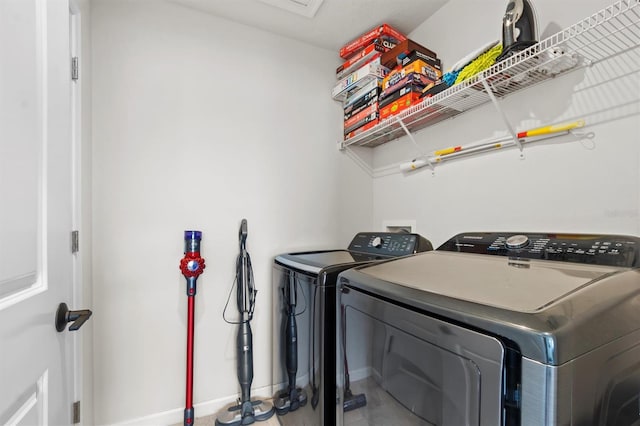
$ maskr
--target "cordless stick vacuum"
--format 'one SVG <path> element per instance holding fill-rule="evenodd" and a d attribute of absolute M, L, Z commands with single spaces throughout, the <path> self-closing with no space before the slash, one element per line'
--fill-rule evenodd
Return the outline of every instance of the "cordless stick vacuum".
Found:
<path fill-rule="evenodd" d="M 346 348 L 347 341 L 346 336 L 346 314 L 344 305 L 341 305 L 342 336 L 344 371 L 344 392 L 343 411 L 346 412 L 354 410 L 358 408 L 366 406 L 367 402 L 365 394 L 352 394 L 349 371 Z"/>
<path fill-rule="evenodd" d="M 255 422 L 269 419 L 276 412 L 271 404 L 258 400 L 251 400 L 250 390 L 253 378 L 252 333 L 250 325 L 255 305 L 255 298 L 257 291 L 254 286 L 250 256 L 246 249 L 247 232 L 247 221 L 243 218 L 239 232 L 240 253 L 237 260 L 236 267 L 237 295 L 237 305 L 240 316 L 239 327 L 237 337 L 237 374 L 241 390 L 241 397 L 237 405 L 232 406 L 216 419 L 216 426 L 241 425 L 248 425 Z"/>
<path fill-rule="evenodd" d="M 193 393 L 193 358 L 194 336 L 194 310 L 196 290 L 196 282 L 198 277 L 203 271 L 205 267 L 205 261 L 200 255 L 200 244 L 202 235 L 200 231 L 185 231 L 184 236 L 185 243 L 184 250 L 184 256 L 180 262 L 180 269 L 187 282 L 188 312 L 187 337 L 186 376 L 186 400 L 184 414 L 184 426 L 193 426 L 194 422 Z"/>
<path fill-rule="evenodd" d="M 282 289 L 286 315 L 287 315 L 285 337 L 285 360 L 288 377 L 288 388 L 279 393 L 274 403 L 275 409 L 278 415 L 283 415 L 296 410 L 300 407 L 305 405 L 307 401 L 307 396 L 304 390 L 296 386 L 296 380 L 298 359 L 297 344 L 297 333 L 296 314 L 297 296 L 296 281 L 294 273 L 290 271 L 288 286 L 286 283 Z"/>

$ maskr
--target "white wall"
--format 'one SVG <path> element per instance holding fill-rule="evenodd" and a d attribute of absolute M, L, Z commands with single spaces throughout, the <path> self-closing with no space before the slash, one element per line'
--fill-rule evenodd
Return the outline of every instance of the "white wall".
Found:
<path fill-rule="evenodd" d="M 93 136 L 93 251 L 95 387 L 95 424 L 124 422 L 156 424 L 181 421 L 184 404 L 186 313 L 185 282 L 177 267 L 183 251 L 183 230 L 203 230 L 202 252 L 208 266 L 198 281 L 196 304 L 195 402 L 197 415 L 204 415 L 238 395 L 235 346 L 236 327 L 225 323 L 221 315 L 233 281 L 240 220 L 247 217 L 249 228 L 248 248 L 252 256 L 258 294 L 254 320 L 254 388 L 261 390 L 270 383 L 271 264 L 275 254 L 301 249 L 343 247 L 355 232 L 372 226 L 372 186 L 370 178 L 335 148 L 340 135 L 341 108 L 329 95 L 338 58 L 335 52 L 318 49 L 162 1 L 97 0 L 92 2 Z M 230 303 L 229 317 L 234 317 L 234 302 Z"/>
<path fill-rule="evenodd" d="M 392 218 L 414 219 L 418 230 L 437 246 L 460 231 L 493 231 L 590 232 L 640 234 L 640 147 L 637 142 L 640 131 L 640 52 L 636 50 L 509 96 L 500 102 L 512 126 L 518 131 L 547 124 L 584 119 L 587 124 L 585 131 L 594 133 L 594 138 L 577 141 L 569 137 L 555 138 L 548 142 L 525 146 L 523 160 L 515 148 L 443 163 L 435 167 L 435 175 L 427 167 L 405 175 L 398 174 L 374 179 L 374 227 Z M 503 0 L 475 1 L 452 0 L 410 35 L 412 39 L 433 49 L 442 57 L 445 70 L 467 53 L 488 41 L 501 39 L 501 19 L 506 4 Z M 451 146 L 470 143 L 490 137 L 506 134 L 506 127 L 491 103 L 417 132 L 414 137 L 424 153 Z M 573 24 L 610 4 L 603 0 L 558 2 L 551 0 L 535 0 L 534 4 L 539 19 L 538 28 L 545 37 Z M 414 158 L 419 152 L 406 138 L 375 148 L 374 165 L 380 167 Z"/>

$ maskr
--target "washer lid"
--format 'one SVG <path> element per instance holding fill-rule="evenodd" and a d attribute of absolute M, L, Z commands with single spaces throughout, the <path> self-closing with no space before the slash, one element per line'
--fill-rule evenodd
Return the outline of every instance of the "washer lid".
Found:
<path fill-rule="evenodd" d="M 386 259 L 386 257 L 377 256 L 353 252 L 346 250 L 332 250 L 328 251 L 304 252 L 278 255 L 274 260 L 279 264 L 309 273 L 318 274 L 322 269 L 327 267 L 345 264 L 355 264 L 361 262 Z"/>
<path fill-rule="evenodd" d="M 622 269 L 617 267 L 519 259 L 462 253 L 433 251 L 421 254 L 360 268 L 359 272 L 377 279 L 426 292 L 433 293 L 456 299 L 518 312 L 536 312 L 572 293 L 595 280 Z"/>

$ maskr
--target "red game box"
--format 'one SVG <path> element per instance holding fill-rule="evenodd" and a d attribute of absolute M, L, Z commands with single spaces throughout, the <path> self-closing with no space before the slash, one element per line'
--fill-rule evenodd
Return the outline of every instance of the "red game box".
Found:
<path fill-rule="evenodd" d="M 344 122 L 344 127 L 345 129 L 362 120 L 366 117 L 378 111 L 378 102 L 374 102 L 357 113 L 347 118 Z"/>
<path fill-rule="evenodd" d="M 411 92 L 418 93 L 420 96 L 422 93 L 422 87 L 411 84 L 408 84 L 385 97 L 384 100 L 380 100 L 378 104 L 379 108 L 380 109 L 389 104 L 400 99 L 402 97 Z"/>
<path fill-rule="evenodd" d="M 346 135 L 368 123 L 375 121 L 377 122 L 379 117 L 378 112 L 376 107 L 376 111 L 371 113 L 360 120 L 349 126 L 345 126 L 344 129 L 344 134 Z"/>
<path fill-rule="evenodd" d="M 370 122 L 352 131 L 347 134 L 345 134 L 344 139 L 345 141 L 367 131 L 368 130 L 376 126 L 379 122 L 380 121 L 376 119 L 376 120 Z"/>
<path fill-rule="evenodd" d="M 406 36 L 397 30 L 387 24 L 383 24 L 372 29 L 371 30 L 345 45 L 340 49 L 339 56 L 345 59 L 356 52 L 362 49 L 376 39 L 380 39 L 384 46 L 385 40 L 392 43 L 395 45 L 402 41 L 406 40 Z"/>
<path fill-rule="evenodd" d="M 410 92 L 397 100 L 381 108 L 379 112 L 379 116 L 380 120 L 384 119 L 390 116 L 395 115 L 403 111 L 409 107 L 417 101 L 420 97 L 420 93 Z"/>
<path fill-rule="evenodd" d="M 380 44 L 381 43 L 374 42 L 355 54 L 351 56 L 342 64 L 336 69 L 336 77 L 339 79 L 360 67 L 380 57 L 387 49 Z"/>

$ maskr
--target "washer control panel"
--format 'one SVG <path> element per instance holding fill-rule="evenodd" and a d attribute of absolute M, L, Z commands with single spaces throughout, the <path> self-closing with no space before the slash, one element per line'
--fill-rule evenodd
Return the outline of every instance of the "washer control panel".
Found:
<path fill-rule="evenodd" d="M 472 232 L 458 234 L 440 246 L 437 250 L 462 252 L 495 255 L 519 258 L 537 259 L 625 267 L 640 267 L 640 238 L 632 236 L 616 235 L 560 234 L 542 233 L 476 233 Z"/>
<path fill-rule="evenodd" d="M 373 254 L 386 257 L 395 257 L 404 256 L 420 252 L 432 250 L 432 245 L 428 240 L 418 234 L 382 232 L 361 232 L 355 236 L 349 245 L 348 250 L 361 253 Z"/>

